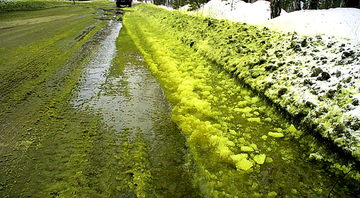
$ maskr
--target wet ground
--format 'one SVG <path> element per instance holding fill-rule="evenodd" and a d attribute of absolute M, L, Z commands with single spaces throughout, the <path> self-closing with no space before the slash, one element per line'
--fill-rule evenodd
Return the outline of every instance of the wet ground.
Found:
<path fill-rule="evenodd" d="M 122 197 L 133 196 L 188 197 L 197 197 L 198 192 L 193 189 L 189 175 L 183 169 L 187 152 L 185 142 L 185 138 L 171 119 L 171 106 L 166 100 L 162 89 L 150 72 L 141 54 L 137 49 L 122 24 L 117 21 L 109 21 L 109 34 L 94 52 L 84 70 L 76 97 L 73 103 L 76 108 L 86 111 L 92 111 L 101 115 L 104 121 L 113 131 L 117 148 L 113 156 L 118 162 L 119 170 L 117 177 L 119 181 L 117 188 Z"/>
<path fill-rule="evenodd" d="M 164 93 L 148 69 L 140 53 L 131 41 L 126 29 L 122 27 L 121 18 L 124 11 L 109 7 L 80 7 L 59 8 L 31 12 L 5 13 L 4 22 L 0 23 L 1 31 L 2 52 L 1 61 L 4 65 L 1 70 L 3 77 L 1 84 L 1 160 L 0 195 L 4 197 L 147 197 L 198 197 L 198 191 L 193 187 L 189 173 L 183 170 L 187 153 L 185 138 L 171 119 L 171 106 L 165 99 Z"/>
<path fill-rule="evenodd" d="M 158 50 L 148 65 L 130 36 L 132 26 L 123 26 L 120 19 L 122 12 L 107 4 L 93 7 L 87 5 L 30 12 L 7 13 L 0 19 L 0 53 L 1 73 L 0 150 L 0 197 L 249 197 L 324 197 L 333 195 L 339 197 L 354 197 L 350 184 L 343 181 L 346 175 L 336 174 L 328 170 L 328 166 L 309 157 L 318 158 L 318 147 L 310 147 L 309 144 L 318 144 L 312 137 L 297 130 L 288 120 L 269 104 L 221 70 L 217 65 L 209 62 L 181 44 L 173 45 L 171 38 L 166 36 L 155 38 L 147 32 L 139 32 L 157 44 L 157 48 L 152 48 L 148 39 L 144 41 L 148 48 L 141 51 Z M 161 63 L 155 71 L 153 63 Z M 161 30 L 155 30 L 154 34 L 161 35 Z M 138 23 L 150 24 L 145 20 Z"/>

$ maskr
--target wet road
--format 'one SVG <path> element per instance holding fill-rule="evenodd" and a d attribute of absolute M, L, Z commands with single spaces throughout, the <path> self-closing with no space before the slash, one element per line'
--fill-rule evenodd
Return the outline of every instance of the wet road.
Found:
<path fill-rule="evenodd" d="M 198 192 L 193 187 L 189 173 L 184 169 L 187 153 L 184 136 L 180 132 L 177 126 L 171 119 L 171 106 L 165 99 L 164 93 L 150 72 L 142 56 L 131 41 L 126 30 L 118 20 L 123 11 L 113 9 L 114 5 L 100 5 L 94 4 L 92 8 L 84 5 L 20 13 L 3 13 L 0 22 L 0 38 L 1 86 L 0 137 L 0 197 L 7 197 L 145 197 L 198 197 Z"/>
<path fill-rule="evenodd" d="M 99 123 L 99 118 L 93 115 L 77 111 L 68 102 L 71 98 L 71 91 L 76 85 L 81 74 L 83 62 L 89 55 L 92 48 L 98 45 L 102 27 L 106 25 L 107 21 L 98 20 L 104 13 L 97 5 L 93 7 L 77 6 L 67 6 L 35 11 L 23 12 L 1 12 L 0 21 L 0 129 L 0 197 L 53 197 L 61 195 L 69 197 L 74 194 L 85 197 L 94 194 L 100 194 L 95 190 L 83 187 L 91 185 L 100 188 L 99 181 L 89 179 L 89 175 L 95 175 L 101 164 L 93 158 L 98 147 L 94 142 L 97 138 L 94 134 L 106 131 Z"/>
<path fill-rule="evenodd" d="M 117 176 L 121 181 L 117 187 L 120 192 L 120 196 L 137 196 L 190 197 L 197 197 L 198 192 L 192 187 L 190 175 L 184 169 L 185 157 L 187 153 L 185 142 L 185 138 L 180 132 L 177 126 L 171 119 L 171 106 L 166 100 L 162 89 L 150 72 L 144 59 L 133 43 L 126 30 L 119 21 L 110 21 L 107 35 L 90 57 L 89 63 L 85 66 L 76 97 L 73 102 L 75 107 L 87 111 L 92 111 L 101 115 L 105 124 L 113 129 L 117 150 L 113 155 L 118 161 L 119 171 Z M 123 183 L 132 183 L 130 186 Z"/>
<path fill-rule="evenodd" d="M 326 164 L 317 161 L 324 152 L 313 137 L 298 130 L 272 106 L 228 75 L 217 66 L 181 44 L 171 45 L 174 39 L 166 36 L 160 29 L 153 32 L 161 37 L 153 39 L 149 31 L 139 31 L 157 45 L 158 51 L 149 58 L 152 68 L 147 64 L 129 34 L 131 26 L 125 27 L 116 18 L 115 10 L 96 7 L 78 6 L 14 14 L 8 13 L 0 19 L 0 31 L 0 52 L 1 73 L 0 150 L 0 196 L 5 197 L 234 197 L 296 197 L 337 195 L 352 197 L 346 182 L 336 182 L 344 175 L 331 172 Z M 143 51 L 154 49 L 146 42 L 148 48 Z M 146 26 L 151 22 L 141 20 Z M 154 69 L 154 63 L 158 64 L 159 68 Z M 14 28 L 11 22 L 18 23 Z M 24 22 L 26 16 L 29 23 Z"/>

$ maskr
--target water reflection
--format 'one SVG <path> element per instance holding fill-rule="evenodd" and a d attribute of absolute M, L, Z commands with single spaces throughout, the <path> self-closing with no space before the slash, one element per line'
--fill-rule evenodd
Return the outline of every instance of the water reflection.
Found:
<path fill-rule="evenodd" d="M 75 107 L 78 107 L 84 104 L 85 102 L 90 100 L 94 97 L 99 93 L 101 89 L 101 85 L 105 82 L 107 77 L 109 68 L 112 66 L 112 61 L 116 53 L 116 40 L 119 34 L 122 24 L 118 22 L 114 21 L 110 21 L 105 28 L 107 29 L 103 32 L 108 35 L 106 35 L 104 40 L 99 44 L 90 57 L 87 65 L 80 81 L 80 85 L 79 90 L 77 94 L 77 98 L 73 102 Z"/>
<path fill-rule="evenodd" d="M 133 44 L 124 27 L 120 32 L 119 38 L 116 45 L 116 34 L 121 27 L 116 25 L 94 55 L 85 70 L 80 86 L 78 97 L 74 105 L 85 110 L 89 110 L 102 115 L 105 123 L 113 129 L 117 151 L 111 154 L 119 161 L 116 165 L 118 170 L 116 174 L 118 197 L 154 196 L 171 197 L 198 197 L 197 190 L 193 188 L 189 174 L 183 170 L 186 152 L 185 139 L 174 122 L 170 120 L 171 114 L 171 106 L 165 99 L 165 95 L 162 89 L 150 72 L 142 56 Z M 129 187 L 129 183 L 134 184 Z M 116 55 L 115 59 L 111 59 Z"/>

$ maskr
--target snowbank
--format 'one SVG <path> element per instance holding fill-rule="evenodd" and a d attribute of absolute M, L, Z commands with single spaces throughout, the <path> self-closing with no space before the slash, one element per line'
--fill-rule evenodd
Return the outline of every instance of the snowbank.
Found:
<path fill-rule="evenodd" d="M 144 8 L 139 7 L 144 13 L 134 20 L 141 21 L 150 17 L 149 22 L 133 32 L 154 32 L 153 30 L 141 31 L 150 21 L 160 27 L 164 33 L 152 33 L 165 41 L 168 49 L 161 48 L 162 44 L 156 39 L 147 39 L 137 44 L 153 51 L 150 55 L 145 52 L 145 59 L 149 58 L 155 74 L 165 78 L 176 76 L 173 80 L 169 79 L 162 81 L 170 85 L 167 89 L 180 91 L 182 97 L 169 97 L 176 103 L 182 101 L 182 106 L 197 107 L 191 112 L 198 112 L 197 116 L 177 116 L 173 117 L 175 121 L 184 123 L 180 127 L 186 135 L 194 135 L 192 140 L 199 140 L 203 138 L 214 137 L 210 142 L 214 149 L 209 149 L 209 153 L 214 151 L 222 160 L 226 159 L 240 170 L 250 170 L 250 164 L 239 156 L 230 154 L 232 151 L 224 135 L 229 133 L 227 126 L 221 130 L 209 129 L 212 124 L 201 130 L 197 130 L 202 126 L 207 125 L 196 121 L 204 121 L 210 118 L 219 121 L 231 121 L 238 112 L 250 111 L 243 106 L 241 99 L 237 98 L 236 102 L 240 101 L 241 105 L 237 108 L 228 107 L 222 103 L 231 100 L 218 100 L 223 96 L 215 97 L 209 92 L 218 86 L 198 86 L 199 82 L 186 79 L 185 74 L 196 69 L 203 80 L 213 78 L 206 75 L 213 72 L 202 70 L 203 64 L 196 61 L 204 57 L 218 64 L 224 70 L 236 77 L 261 95 L 265 96 L 291 115 L 297 125 L 323 137 L 322 141 L 338 147 L 355 158 L 360 163 L 360 120 L 346 114 L 359 107 L 359 99 L 353 96 L 359 93 L 358 85 L 360 77 L 359 71 L 350 70 L 360 64 L 360 51 L 352 44 L 335 42 L 321 36 L 311 37 L 302 37 L 295 33 L 286 34 L 247 24 L 186 15 L 178 12 L 170 12 L 153 7 Z M 315 148 L 313 142 L 301 137 L 299 140 L 308 143 L 311 149 L 310 159 L 324 162 L 348 175 L 356 172 L 351 169 L 356 165 L 349 161 L 342 167 L 334 157 L 332 150 L 328 151 L 325 147 Z M 174 50 L 169 42 L 179 46 L 178 41 L 194 49 L 196 56 L 180 58 L 179 62 L 165 56 L 174 57 L 183 56 L 182 50 Z M 189 96 L 193 96 L 196 84 L 196 93 L 200 93 L 211 102 L 202 103 L 196 100 L 188 100 Z M 216 106 L 229 110 L 224 114 L 212 113 Z M 180 106 L 172 112 L 188 114 Z M 259 119 L 255 120 L 247 121 L 261 123 L 269 119 Z M 231 95 L 228 90 L 220 89 L 218 91 Z M 156 62 L 152 61 L 155 56 L 162 57 Z M 149 41 L 156 47 L 151 47 L 147 44 L 142 44 Z M 206 87 L 206 94 L 202 94 L 202 88 Z M 360 179 L 357 171 L 355 176 L 350 177 Z M 180 87 L 179 82 L 186 82 Z M 292 134 L 290 129 L 283 128 Z M 269 132 L 269 136 L 277 135 Z M 209 135 L 203 135 L 210 131 Z M 243 114 L 244 118 L 248 115 Z M 144 36 L 140 34 L 139 38 Z"/>
<path fill-rule="evenodd" d="M 319 34 L 329 36 L 333 36 L 348 39 L 354 42 L 360 42 L 360 9 L 352 8 L 334 8 L 336 9 L 322 10 L 305 10 L 293 12 L 265 22 L 260 24 L 274 29 L 291 32 L 295 31 L 301 35 L 313 36 Z"/>
<path fill-rule="evenodd" d="M 289 13 L 283 12 L 282 16 L 269 20 L 270 11 L 269 2 L 259 1 L 252 4 L 237 1 L 223 2 L 219 0 L 213 0 L 192 14 L 198 14 L 213 18 L 245 22 L 256 25 L 258 29 L 256 34 L 249 32 L 249 28 L 245 28 L 246 35 L 234 41 L 233 37 L 244 32 L 238 31 L 232 32 L 228 29 L 219 30 L 214 38 L 219 39 L 222 32 L 227 32 L 225 39 L 229 49 L 215 53 L 217 45 L 209 46 L 209 51 L 205 46 L 211 43 L 219 43 L 208 38 L 204 40 L 202 37 L 192 38 L 189 42 L 206 56 L 221 65 L 244 81 L 254 89 L 262 93 L 290 114 L 308 128 L 317 132 L 351 154 L 360 161 L 360 54 L 360 10 L 352 8 L 340 8 L 325 10 L 308 10 Z M 235 42 L 234 52 L 240 49 L 241 53 L 245 50 L 249 54 L 241 55 L 232 52 L 228 55 L 221 55 L 227 51 L 231 51 L 229 43 Z M 203 31 L 209 31 L 210 25 L 203 30 L 199 28 L 190 35 Z M 268 29 L 275 30 L 279 33 L 272 32 L 266 35 Z M 266 47 L 265 51 L 256 52 L 256 48 L 260 49 Z M 237 60 L 245 56 L 245 60 Z M 254 44 L 259 44 L 255 49 Z M 215 23 L 210 20 L 209 24 Z M 190 31 L 185 29 L 181 31 Z"/>
<path fill-rule="evenodd" d="M 287 13 L 282 9 L 281 16 L 270 20 L 270 3 L 267 1 L 258 1 L 254 3 L 247 3 L 238 0 L 230 1 L 212 0 L 195 12 L 189 12 L 192 14 L 198 14 L 209 17 L 219 19 L 227 19 L 236 22 L 244 22 L 256 25 L 266 26 L 272 29 L 285 31 L 288 32 L 293 32 L 295 31 L 301 35 L 306 36 L 313 36 L 319 34 L 330 36 L 334 36 L 349 39 L 354 42 L 360 42 L 360 9 L 350 8 L 340 8 L 325 10 L 305 10 Z"/>
<path fill-rule="evenodd" d="M 256 25 L 267 27 L 273 30 L 288 32 L 295 32 L 301 36 L 311 36 L 322 35 L 322 39 L 324 44 L 330 45 L 336 41 L 347 43 L 346 50 L 351 52 L 357 52 L 360 48 L 360 9 L 352 8 L 338 8 L 326 10 L 304 10 L 287 13 L 283 10 L 281 16 L 270 20 L 270 3 L 267 1 L 258 1 L 254 3 L 247 3 L 237 0 L 231 1 L 211 0 L 201 8 L 194 12 L 190 12 L 190 14 L 198 14 L 212 18 L 221 19 L 227 19 L 236 22 L 244 22 Z M 356 78 L 360 69 L 360 63 L 356 64 L 342 64 L 340 66 L 323 62 L 321 65 L 322 69 L 326 70 L 330 73 L 335 73 L 340 70 L 342 74 L 338 79 L 334 79 L 329 83 L 321 83 L 317 85 L 320 93 L 327 93 L 341 82 L 351 77 Z M 360 119 L 360 106 L 348 112 L 349 115 Z M 354 98 L 360 99 L 360 95 L 359 90 L 355 90 L 352 94 Z M 331 55 L 327 50 L 323 50 L 322 55 L 330 59 Z M 352 82 L 352 86 L 356 87 L 360 87 L 360 82 L 357 80 Z M 307 57 L 305 55 L 302 59 Z M 342 51 L 338 53 L 344 53 Z"/>
<path fill-rule="evenodd" d="M 270 19 L 270 3 L 266 1 L 258 1 L 252 4 L 250 3 L 246 3 L 243 1 L 230 1 L 212 0 L 206 4 L 198 10 L 190 13 L 193 14 L 197 14 L 208 17 L 219 19 L 228 19 L 232 21 L 239 22 L 244 22 L 254 24 L 260 23 L 266 21 Z M 282 13 L 286 13 L 283 10 Z"/>

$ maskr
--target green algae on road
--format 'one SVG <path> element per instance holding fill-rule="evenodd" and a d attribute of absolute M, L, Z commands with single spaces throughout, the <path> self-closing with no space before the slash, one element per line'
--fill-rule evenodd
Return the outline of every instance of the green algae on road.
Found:
<path fill-rule="evenodd" d="M 192 35 L 185 36 L 174 31 L 173 27 L 194 23 L 190 20 L 185 23 L 167 24 L 166 20 L 174 18 L 181 19 L 181 15 L 150 6 L 144 5 L 135 6 L 136 11 L 125 15 L 124 24 L 136 44 L 144 56 L 153 74 L 165 90 L 166 96 L 173 106 L 172 119 L 177 122 L 181 130 L 187 137 L 190 154 L 188 161 L 192 171 L 194 182 L 199 188 L 203 197 L 310 197 L 336 196 L 334 197 L 354 197 L 359 191 L 359 173 L 355 169 L 354 165 L 341 158 L 311 136 L 298 130 L 269 104 L 243 86 L 215 64 L 204 58 L 200 52 L 190 48 L 198 41 L 191 41 Z M 181 42 L 182 38 L 188 40 L 185 44 Z M 193 21 L 201 20 L 194 17 Z"/>
<path fill-rule="evenodd" d="M 104 13 L 97 5 L 89 4 L 85 6 L 72 6 L 28 12 L 12 12 L 0 13 L 0 26 L 4 28 L 0 29 L 0 88 L 1 92 L 0 103 L 0 164 L 0 197 L 95 197 L 109 197 L 111 193 L 107 185 L 111 173 L 106 168 L 112 160 L 105 151 L 110 149 L 113 142 L 110 130 L 101 122 L 100 117 L 90 112 L 77 111 L 69 102 L 72 96 L 72 91 L 77 84 L 82 71 L 82 67 L 87 58 L 102 39 L 107 21 L 98 20 Z M 107 9 L 113 5 L 103 4 Z M 11 25 L 13 21 L 17 26 Z"/>

